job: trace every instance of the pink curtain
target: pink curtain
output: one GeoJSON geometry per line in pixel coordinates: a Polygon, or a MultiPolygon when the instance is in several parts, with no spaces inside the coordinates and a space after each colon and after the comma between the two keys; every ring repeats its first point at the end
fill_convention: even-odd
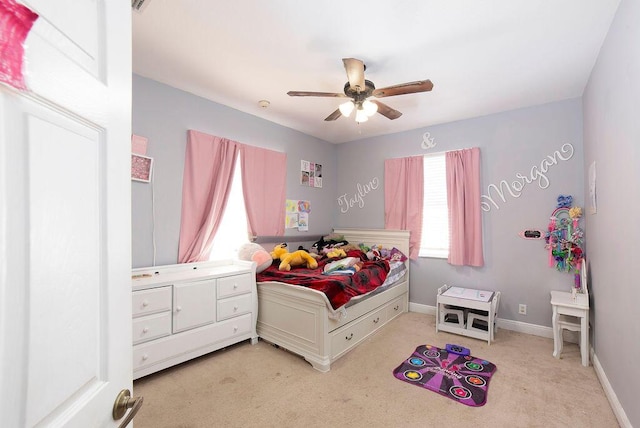
{"type": "Polygon", "coordinates": [[[424,179],[423,170],[423,155],[403,158],[385,160],[385,187],[384,191],[385,203],[385,229],[410,230],[409,248],[410,252],[409,257],[414,260],[418,258],[422,228],[423,198],[424,179]]]}
{"type": "Polygon", "coordinates": [[[482,223],[480,195],[480,148],[475,148],[446,152],[447,199],[449,210],[450,240],[450,248],[448,262],[453,265],[484,266],[483,256],[482,223]]]}
{"type": "Polygon", "coordinates": [[[286,154],[256,147],[246,145],[242,145],[241,154],[243,194],[247,215],[249,233],[254,236],[284,236],[285,214],[286,170],[286,154]]]}
{"type": "Polygon", "coordinates": [[[236,158],[240,149],[240,144],[233,141],[190,130],[188,134],[183,181],[182,213],[179,246],[179,263],[186,263],[207,260],[210,253],[214,235],[218,228],[227,202],[232,181],[236,158]]]}

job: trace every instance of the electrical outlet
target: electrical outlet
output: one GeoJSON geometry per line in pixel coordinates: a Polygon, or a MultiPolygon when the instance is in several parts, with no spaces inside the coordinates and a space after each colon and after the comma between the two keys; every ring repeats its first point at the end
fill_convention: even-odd
{"type": "Polygon", "coordinates": [[[527,313],[527,305],[525,304],[519,304],[519,314],[524,315],[528,314],[527,313]]]}

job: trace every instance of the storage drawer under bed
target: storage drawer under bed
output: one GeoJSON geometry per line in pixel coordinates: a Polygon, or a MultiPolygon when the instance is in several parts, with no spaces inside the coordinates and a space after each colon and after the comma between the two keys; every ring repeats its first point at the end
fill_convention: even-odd
{"type": "Polygon", "coordinates": [[[343,353],[347,351],[387,322],[387,307],[385,306],[340,329],[336,330],[331,337],[331,359],[336,358],[343,353]]]}

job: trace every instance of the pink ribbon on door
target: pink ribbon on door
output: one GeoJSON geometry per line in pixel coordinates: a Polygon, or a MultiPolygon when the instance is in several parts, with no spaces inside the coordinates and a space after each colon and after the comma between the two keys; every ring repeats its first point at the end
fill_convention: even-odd
{"type": "Polygon", "coordinates": [[[19,4],[14,0],[0,0],[0,81],[8,84],[18,89],[26,89],[22,70],[24,57],[24,42],[38,15],[23,5],[19,4]]]}

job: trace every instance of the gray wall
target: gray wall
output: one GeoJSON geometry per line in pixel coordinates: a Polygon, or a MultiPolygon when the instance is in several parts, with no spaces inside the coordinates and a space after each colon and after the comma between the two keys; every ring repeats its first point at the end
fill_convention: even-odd
{"type": "Polygon", "coordinates": [[[454,267],[442,259],[421,258],[411,263],[411,279],[410,302],[435,306],[437,289],[444,284],[499,290],[502,292],[499,317],[544,326],[551,326],[550,289],[569,290],[573,283],[573,276],[548,267],[548,254],[543,240],[524,240],[517,235],[519,231],[530,227],[545,230],[559,194],[571,194],[578,205],[583,206],[583,166],[581,104],[579,98],[546,105],[503,113],[339,145],[337,158],[339,175],[338,194],[352,194],[359,184],[367,183],[375,176],[382,182],[378,189],[367,194],[363,209],[356,205],[345,213],[338,210],[336,225],[343,227],[384,227],[384,159],[430,153],[477,146],[481,148],[482,178],[482,193],[492,197],[498,205],[483,213],[484,246],[485,264],[484,268],[454,267]],[[570,143],[574,149],[572,158],[549,167],[546,175],[550,184],[543,190],[536,181],[524,186],[519,197],[513,197],[506,191],[505,202],[488,191],[488,185],[516,181],[516,173],[531,177],[532,167],[540,168],[541,162],[565,144],[570,143]],[[421,147],[425,132],[429,132],[436,146],[428,151],[421,147]],[[527,316],[517,314],[519,303],[527,304],[527,316]]]}
{"type": "Polygon", "coordinates": [[[548,292],[552,289],[568,289],[572,283],[571,276],[548,267],[544,241],[527,241],[518,237],[518,231],[528,228],[546,229],[549,216],[555,207],[558,194],[572,194],[579,205],[583,205],[582,103],[577,99],[338,145],[333,145],[148,79],[133,75],[133,132],[149,138],[149,155],[154,158],[154,184],[132,182],[133,267],[148,266],[153,263],[153,226],[155,222],[156,265],[177,263],[183,165],[187,129],[194,129],[245,143],[288,152],[287,197],[293,199],[309,199],[313,205],[309,233],[286,231],[298,236],[287,241],[304,240],[304,236],[327,233],[332,227],[384,227],[384,159],[476,146],[481,148],[483,193],[492,196],[498,205],[483,213],[486,266],[482,268],[452,267],[445,260],[422,258],[412,263],[412,283],[410,298],[413,303],[435,306],[436,289],[444,283],[503,291],[500,313],[501,318],[550,327],[551,311],[548,292]],[[487,188],[490,184],[513,183],[517,173],[527,176],[566,142],[574,147],[573,157],[548,168],[549,187],[543,189],[535,182],[525,185],[517,199],[506,193],[504,202],[487,188]],[[323,163],[324,186],[320,189],[301,186],[298,180],[300,159],[323,163]],[[423,134],[428,131],[437,147],[429,150],[422,149],[423,134]],[[520,303],[528,305],[528,315],[519,315],[517,310],[520,303]],[[357,202],[348,208],[344,202],[352,199],[357,202]]]}
{"type": "Polygon", "coordinates": [[[287,153],[287,198],[310,200],[311,210],[308,233],[287,228],[286,234],[306,242],[305,236],[326,234],[333,226],[333,206],[337,173],[336,169],[335,148],[332,144],[233,109],[137,75],[133,75],[133,93],[132,132],[149,139],[147,156],[154,158],[153,184],[132,181],[132,267],[150,266],[154,264],[154,233],[155,237],[155,265],[177,264],[181,209],[181,201],[184,157],[188,130],[192,129],[244,143],[287,153]],[[323,164],[323,188],[315,188],[299,185],[301,159],[323,164]]]}
{"type": "MultiPolygon", "coordinates": [[[[636,213],[640,212],[640,165],[639,148],[640,134],[638,101],[640,97],[640,53],[637,42],[640,38],[640,3],[636,1],[622,0],[591,76],[583,97],[585,156],[585,174],[592,162],[596,161],[597,213],[586,217],[591,285],[592,323],[593,345],[597,359],[605,372],[632,426],[640,427],[640,410],[635,389],[640,382],[637,357],[640,353],[640,321],[638,305],[640,301],[640,286],[635,268],[639,256],[633,249],[640,240],[640,228],[636,213]]],[[[585,198],[589,195],[588,182],[585,177],[585,198]]]]}

